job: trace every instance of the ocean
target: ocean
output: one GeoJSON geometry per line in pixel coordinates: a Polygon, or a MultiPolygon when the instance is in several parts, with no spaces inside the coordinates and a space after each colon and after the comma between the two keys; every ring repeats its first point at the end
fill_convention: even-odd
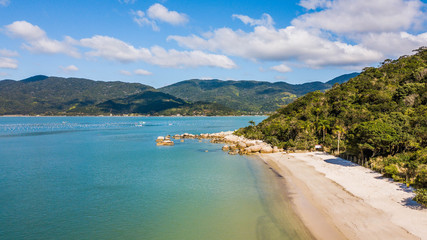
{"type": "Polygon", "coordinates": [[[310,235],[291,209],[283,180],[273,172],[260,160],[255,157],[229,155],[221,150],[222,145],[196,140],[175,141],[175,146],[156,146],[155,139],[159,136],[187,133],[198,134],[234,130],[248,125],[250,119],[258,123],[266,117],[257,116],[241,117],[0,117],[0,239],[95,239],[204,240],[299,239],[311,239],[310,235]]]}

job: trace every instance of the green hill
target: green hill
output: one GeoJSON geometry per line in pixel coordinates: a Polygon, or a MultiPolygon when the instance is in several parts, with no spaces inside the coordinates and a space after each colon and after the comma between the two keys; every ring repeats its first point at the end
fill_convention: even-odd
{"type": "Polygon", "coordinates": [[[49,77],[41,75],[37,75],[20,81],[6,80],[0,81],[0,115],[26,114],[33,115],[105,115],[112,114],[116,115],[127,114],[152,114],[157,115],[162,114],[173,115],[171,114],[192,115],[228,115],[235,114],[236,112],[219,104],[203,102],[199,102],[191,103],[168,94],[158,91],[152,87],[137,83],[112,82],[94,81],[89,79],[49,77]]]}
{"type": "Polygon", "coordinates": [[[178,97],[188,101],[201,101],[218,103],[230,108],[246,113],[260,113],[271,112],[282,106],[291,102],[299,96],[301,96],[309,92],[319,90],[323,91],[332,87],[334,83],[342,83],[353,77],[357,76],[359,73],[351,73],[336,78],[326,83],[318,82],[314,82],[294,85],[283,82],[275,82],[277,83],[254,81],[232,81],[210,80],[200,80],[196,79],[179,82],[159,89],[161,91],[178,97]]]}
{"type": "MultiPolygon", "coordinates": [[[[49,115],[56,114],[63,114],[73,109],[85,107],[100,103],[108,100],[140,93],[149,90],[154,90],[152,87],[140,84],[119,82],[106,82],[75,78],[64,78],[40,76],[35,76],[21,81],[5,80],[0,82],[0,115],[11,114],[45,114],[49,115]]],[[[86,112],[89,114],[97,113],[95,109],[91,109],[96,112],[86,112]]]]}
{"type": "MultiPolygon", "coordinates": [[[[186,115],[228,115],[245,113],[262,113],[272,111],[281,105],[290,102],[297,96],[304,94],[309,91],[330,88],[333,84],[329,82],[325,83],[316,82],[297,85],[293,85],[282,82],[274,83],[250,81],[224,81],[214,80],[210,81],[192,80],[180,82],[161,89],[162,92],[146,85],[135,83],[92,81],[88,79],[51,77],[38,75],[18,81],[10,80],[0,81],[0,115],[26,114],[33,115],[94,115],[117,114],[157,114],[173,115],[177,114],[186,115]],[[284,89],[289,89],[293,93],[284,92],[284,89]]],[[[345,81],[358,73],[338,77],[333,81],[345,81]]]]}
{"type": "Polygon", "coordinates": [[[257,126],[249,126],[237,132],[251,138],[263,139],[271,143],[285,148],[289,150],[302,149],[313,149],[315,144],[322,144],[327,149],[364,159],[369,158],[367,165],[398,180],[403,180],[420,187],[427,187],[427,48],[416,49],[416,54],[409,56],[404,56],[396,60],[387,60],[378,68],[368,67],[358,76],[323,93],[319,91],[309,93],[290,104],[280,109],[257,126]]]}

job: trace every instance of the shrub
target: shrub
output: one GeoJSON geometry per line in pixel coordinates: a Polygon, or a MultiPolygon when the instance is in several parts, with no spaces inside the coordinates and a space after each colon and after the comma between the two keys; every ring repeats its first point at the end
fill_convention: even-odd
{"type": "Polygon", "coordinates": [[[427,207],[427,189],[423,188],[421,188],[416,190],[416,197],[415,195],[414,200],[421,204],[422,205],[426,207],[427,207]]]}

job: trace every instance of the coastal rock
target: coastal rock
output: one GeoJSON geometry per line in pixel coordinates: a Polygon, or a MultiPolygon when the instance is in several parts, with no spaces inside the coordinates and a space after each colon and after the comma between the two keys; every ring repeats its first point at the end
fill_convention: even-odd
{"type": "Polygon", "coordinates": [[[232,150],[234,151],[229,151],[228,154],[233,155],[237,155],[239,152],[236,150],[232,150]]]}
{"type": "Polygon", "coordinates": [[[251,154],[252,152],[250,147],[247,147],[245,148],[240,151],[244,154],[251,154]]]}
{"type": "Polygon", "coordinates": [[[274,146],[273,149],[273,153],[277,153],[280,152],[279,148],[276,146],[274,146]]]}
{"type": "Polygon", "coordinates": [[[160,146],[173,146],[174,144],[174,142],[170,140],[163,140],[165,141],[157,142],[157,144],[155,145],[160,146]]]}
{"type": "Polygon", "coordinates": [[[272,146],[265,146],[261,148],[260,152],[263,153],[272,153],[273,152],[273,148],[270,147],[272,146]]]}
{"type": "Polygon", "coordinates": [[[247,145],[243,142],[239,142],[238,141],[237,146],[239,149],[243,149],[247,147],[247,145]]]}
{"type": "Polygon", "coordinates": [[[172,137],[175,139],[181,139],[181,135],[177,134],[172,137]]]}
{"type": "Polygon", "coordinates": [[[255,145],[250,147],[249,146],[249,151],[250,149],[251,153],[255,153],[260,151],[262,147],[261,145],[255,145]]]}
{"type": "Polygon", "coordinates": [[[230,150],[235,151],[233,150],[238,150],[238,148],[235,144],[231,144],[233,145],[230,145],[230,150]]]}
{"type": "Polygon", "coordinates": [[[165,140],[166,139],[162,136],[159,136],[156,140],[156,142],[161,142],[165,140]]]}
{"type": "Polygon", "coordinates": [[[229,151],[230,149],[231,148],[227,145],[224,145],[222,148],[223,151],[229,151]]]}
{"type": "Polygon", "coordinates": [[[246,146],[248,147],[256,145],[256,142],[252,140],[250,141],[246,141],[246,146]]]}

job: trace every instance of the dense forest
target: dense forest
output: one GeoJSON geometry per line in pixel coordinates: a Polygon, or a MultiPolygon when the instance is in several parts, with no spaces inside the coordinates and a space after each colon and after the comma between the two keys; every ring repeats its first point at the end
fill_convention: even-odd
{"type": "Polygon", "coordinates": [[[417,201],[427,203],[427,52],[427,48],[423,47],[413,51],[415,55],[403,56],[396,60],[387,59],[377,68],[371,67],[365,68],[360,75],[341,85],[337,84],[324,93],[317,91],[308,94],[280,109],[258,125],[253,124],[240,130],[236,133],[254,139],[262,139],[270,143],[284,148],[290,151],[299,149],[306,150],[313,149],[316,144],[321,144],[327,151],[363,159],[367,159],[365,165],[399,181],[405,182],[419,188],[417,197],[417,201]]]}
{"type": "Polygon", "coordinates": [[[10,80],[0,81],[0,115],[111,115],[187,115],[191,116],[198,115],[227,115],[260,114],[269,113],[309,91],[330,89],[335,82],[342,83],[359,73],[352,73],[337,77],[325,83],[319,82],[313,82],[297,85],[280,82],[275,83],[252,81],[191,80],[183,81],[158,89],[138,83],[128,83],[117,81],[112,82],[96,81],[80,78],[64,78],[39,75],[18,81],[10,80]]]}
{"type": "Polygon", "coordinates": [[[159,89],[161,91],[183,99],[190,102],[195,102],[199,101],[216,103],[235,110],[244,114],[259,114],[273,112],[278,108],[287,104],[293,101],[298,97],[316,90],[324,91],[331,88],[336,83],[343,83],[354,77],[360,73],[355,72],[348,74],[342,75],[326,82],[310,82],[302,84],[291,84],[284,82],[276,82],[274,83],[262,81],[252,81],[242,80],[238,81],[206,80],[193,79],[179,82],[159,89]]]}

